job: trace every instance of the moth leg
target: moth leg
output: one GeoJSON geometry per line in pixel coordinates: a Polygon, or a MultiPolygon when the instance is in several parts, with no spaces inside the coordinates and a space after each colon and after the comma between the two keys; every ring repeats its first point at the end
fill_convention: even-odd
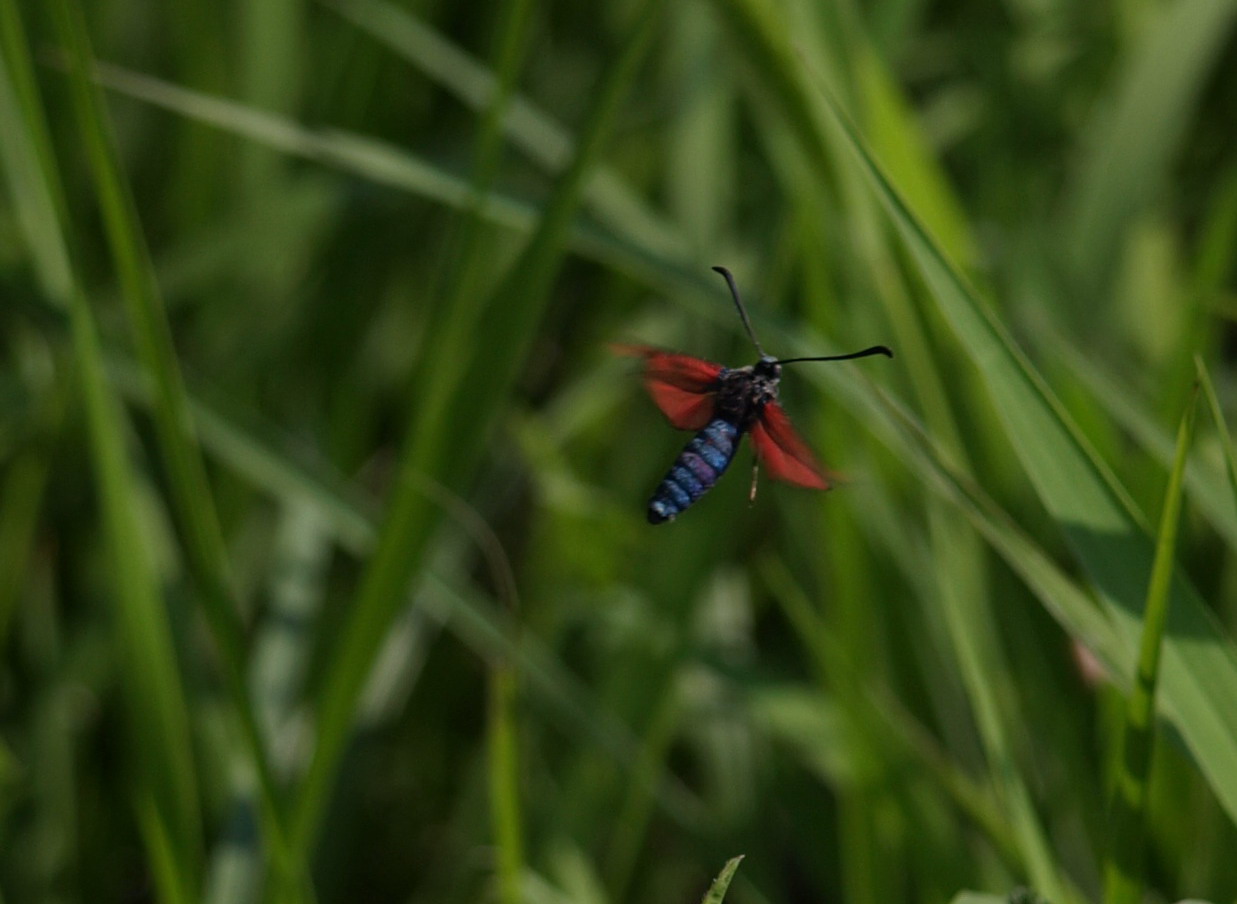
{"type": "Polygon", "coordinates": [[[759,468],[759,458],[753,457],[752,479],[749,496],[749,505],[754,505],[756,500],[759,468]]]}

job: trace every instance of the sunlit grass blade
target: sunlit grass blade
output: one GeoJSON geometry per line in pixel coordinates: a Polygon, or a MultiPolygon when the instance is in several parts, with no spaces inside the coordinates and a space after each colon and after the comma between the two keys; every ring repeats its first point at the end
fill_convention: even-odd
{"type": "MultiPolygon", "coordinates": [[[[231,703],[239,718],[249,758],[259,778],[262,818],[272,866],[285,873],[290,869],[284,850],[282,821],[275,784],[248,688],[244,630],[229,586],[227,557],[211,491],[199,452],[168,322],[136,211],[124,177],[97,90],[89,75],[93,68],[93,57],[81,13],[75,0],[58,0],[54,7],[60,36],[69,51],[69,66],[78,123],[95,176],[102,214],[139,358],[154,387],[153,414],[162,461],[166,469],[175,512],[192,572],[201,590],[202,607],[221,654],[222,668],[231,703]]],[[[285,874],[283,881],[289,887],[299,887],[301,881],[285,874]]]]}
{"type": "MultiPolygon", "coordinates": [[[[1137,648],[1142,592],[1150,573],[1153,549],[1143,520],[1123,488],[1086,442],[1057,398],[993,314],[955,270],[873,160],[846,114],[825,94],[824,103],[837,128],[835,133],[855,154],[898,229],[940,309],[982,375],[1008,436],[1041,499],[1061,526],[1074,551],[1094,581],[1121,632],[1130,657],[1137,648]]],[[[1205,776],[1232,818],[1237,819],[1237,651],[1187,581],[1174,580],[1172,609],[1165,643],[1164,702],[1205,776]]]]}
{"type": "Polygon", "coordinates": [[[744,855],[739,855],[727,861],[722,870],[712,883],[702,899],[702,904],[721,904],[735,875],[744,855]]]}
{"type": "Polygon", "coordinates": [[[860,101],[875,153],[888,165],[890,173],[904,189],[915,209],[924,211],[925,218],[951,258],[964,267],[971,265],[976,257],[976,243],[962,203],[950,184],[945,169],[933,154],[908,98],[898,87],[888,67],[868,40],[861,39],[854,42],[860,101]]]}
{"type": "Polygon", "coordinates": [[[1126,706],[1120,753],[1115,759],[1117,765],[1110,840],[1105,872],[1105,904],[1136,904],[1142,897],[1145,878],[1144,840],[1154,735],[1154,724],[1160,656],[1168,615],[1185,465],[1192,438],[1197,395],[1195,391],[1191,396],[1179,427],[1175,458],[1165,495],[1152,572],[1147,591],[1145,612],[1135,681],[1126,706]]]}
{"type": "MultiPolygon", "coordinates": [[[[72,271],[69,237],[62,227],[54,198],[62,196],[56,160],[44,154],[51,142],[28,137],[48,133],[35,93],[18,96],[9,73],[28,63],[28,57],[13,59],[0,52],[0,152],[15,205],[29,209],[22,219],[30,254],[37,260],[55,304],[68,310],[75,368],[87,420],[90,447],[115,593],[115,632],[124,665],[122,676],[130,732],[128,740],[137,767],[133,776],[147,851],[168,865],[157,873],[163,898],[176,901],[197,890],[201,872],[202,829],[188,713],[170,625],[134,503],[135,478],[130,470],[123,412],[103,369],[100,345],[91,308],[72,271]]],[[[5,50],[25,44],[18,15],[10,0],[1,0],[5,50]]],[[[16,81],[33,85],[33,77],[26,71],[16,81]]]]}

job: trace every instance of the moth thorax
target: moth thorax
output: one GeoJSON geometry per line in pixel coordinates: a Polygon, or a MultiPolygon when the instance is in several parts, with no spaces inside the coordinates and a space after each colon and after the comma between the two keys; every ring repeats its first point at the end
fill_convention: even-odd
{"type": "Polygon", "coordinates": [[[770,356],[763,356],[753,367],[753,376],[759,378],[771,380],[775,382],[780,379],[781,367],[777,360],[770,356]]]}

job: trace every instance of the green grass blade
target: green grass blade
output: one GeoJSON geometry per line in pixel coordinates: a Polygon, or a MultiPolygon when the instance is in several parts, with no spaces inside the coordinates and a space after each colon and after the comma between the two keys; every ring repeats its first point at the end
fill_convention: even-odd
{"type": "Polygon", "coordinates": [[[125,180],[98,91],[88,76],[93,69],[93,56],[79,6],[72,0],[60,0],[54,6],[59,33],[67,49],[77,120],[93,169],[103,218],[140,362],[154,384],[153,417],[162,461],[166,469],[175,513],[192,573],[200,588],[203,610],[221,655],[222,669],[231,704],[239,717],[248,757],[258,775],[264,831],[272,853],[268,861],[285,874],[282,881],[289,887],[299,887],[302,881],[289,874],[277,791],[248,686],[244,630],[229,585],[227,557],[212,494],[200,456],[165,309],[155,278],[134,204],[125,180]]]}
{"type": "MultiPolygon", "coordinates": [[[[194,91],[112,65],[99,63],[97,72],[100,83],[113,91],[297,157],[333,167],[345,173],[463,210],[474,203],[471,182],[412,152],[372,138],[341,130],[308,128],[284,117],[194,91]]],[[[712,312],[715,292],[703,269],[661,246],[650,246],[638,218],[622,217],[623,232],[618,235],[581,223],[574,224],[569,236],[570,249],[583,256],[604,263],[643,281],[651,281],[675,294],[688,290],[711,302],[704,309],[712,312]]],[[[538,209],[531,204],[494,190],[488,193],[479,213],[488,223],[531,234],[538,221],[538,209]]]]}
{"type": "Polygon", "coordinates": [[[634,79],[636,68],[651,37],[658,4],[647,0],[638,9],[633,30],[599,87],[589,119],[582,129],[574,160],[560,180],[528,246],[487,302],[487,332],[502,339],[496,347],[472,350],[474,363],[468,376],[485,381],[479,392],[465,383],[458,390],[472,417],[457,426],[472,434],[447,440],[456,419],[445,420],[450,408],[439,410],[440,422],[427,421],[422,399],[416,397],[399,476],[373,560],[366,571],[358,597],[328,670],[317,724],[315,752],[298,801],[293,828],[295,848],[303,853],[313,846],[333,775],[344,752],[359,695],[386,628],[401,605],[408,580],[415,571],[434,526],[434,517],[419,487],[424,476],[451,475],[443,482],[451,487],[480,455],[496,410],[503,404],[543,309],[569,227],[576,212],[584,179],[601,154],[619,103],[634,79]]]}
{"type": "MultiPolygon", "coordinates": [[[[1063,335],[1047,333],[1050,343],[1065,366],[1103,407],[1112,418],[1169,471],[1176,451],[1171,432],[1165,431],[1147,405],[1117,376],[1105,371],[1102,364],[1077,349],[1063,335]]],[[[1186,463],[1185,489],[1198,511],[1211,522],[1212,527],[1233,546],[1237,548],[1237,515],[1231,495],[1219,490],[1224,479],[1209,463],[1196,460],[1186,463]]]]}
{"type": "MultiPolygon", "coordinates": [[[[1074,551],[1095,582],[1122,635],[1129,657],[1137,649],[1142,592],[1151,570],[1152,548],[1143,520],[1122,487],[1085,441],[1057,398],[999,322],[949,262],[873,160],[851,122],[827,95],[824,103],[837,127],[837,134],[859,160],[898,229],[940,309],[980,371],[1008,435],[1041,499],[1061,526],[1074,551]]],[[[1231,818],[1237,819],[1237,652],[1193,589],[1183,578],[1175,581],[1164,663],[1164,701],[1194,757],[1231,818]]]]}
{"type": "Polygon", "coordinates": [[[1192,438],[1197,392],[1191,397],[1179,427],[1176,453],[1165,496],[1151,578],[1148,586],[1144,620],[1135,682],[1126,707],[1121,754],[1117,759],[1118,766],[1112,816],[1111,841],[1105,871],[1105,904],[1135,904],[1142,899],[1144,879],[1144,843],[1153,738],[1156,689],[1159,675],[1160,656],[1168,615],[1185,465],[1192,438]]]}
{"type": "MultiPolygon", "coordinates": [[[[50,278],[47,288],[61,294],[52,301],[69,311],[74,362],[87,418],[90,447],[116,595],[114,616],[117,642],[126,661],[124,694],[129,719],[139,798],[148,800],[147,818],[140,819],[149,853],[168,861],[168,886],[195,890],[199,884],[202,835],[188,713],[170,627],[142,528],[133,505],[135,480],[129,469],[123,412],[106,378],[93,314],[73,274],[68,238],[61,229],[54,199],[62,195],[55,159],[40,155],[51,143],[29,140],[29,135],[46,135],[45,122],[32,94],[19,98],[9,73],[29,60],[0,54],[0,150],[15,205],[40,207],[21,219],[25,225],[40,224],[26,233],[30,251],[50,278]],[[13,185],[14,179],[34,179],[34,184],[13,185]]],[[[25,44],[19,20],[11,0],[0,0],[5,49],[25,44]]],[[[16,82],[33,83],[32,76],[25,72],[16,82]]]]}
{"type": "Polygon", "coordinates": [[[970,265],[976,257],[975,242],[961,202],[950,186],[945,170],[933,155],[926,137],[916,123],[915,113],[906,97],[896,85],[892,74],[869,42],[862,40],[854,42],[859,74],[859,86],[875,153],[885,162],[900,186],[905,186],[908,199],[917,210],[925,211],[925,218],[951,258],[964,266],[970,265]]]}
{"type": "Polygon", "coordinates": [[[702,899],[702,904],[721,904],[735,875],[744,855],[739,855],[727,861],[722,870],[712,883],[709,889],[702,899]]]}
{"type": "MultiPolygon", "coordinates": [[[[1149,577],[1154,553],[1142,518],[1112,472],[1099,460],[1048,386],[988,308],[953,267],[872,158],[851,121],[827,93],[822,98],[838,139],[854,154],[892,218],[940,309],[980,371],[1007,433],[1030,479],[1098,588],[1131,656],[1138,645],[1142,591],[1149,577]]],[[[1165,644],[1164,703],[1215,793],[1232,818],[1237,820],[1237,652],[1190,585],[1181,578],[1174,581],[1174,597],[1165,644]]]]}
{"type": "Polygon", "coordinates": [[[489,740],[488,760],[491,803],[491,817],[494,827],[494,841],[498,855],[498,900],[504,904],[518,904],[522,900],[521,889],[524,862],[520,804],[517,703],[518,699],[517,672],[510,662],[500,661],[491,665],[488,736],[489,740]]]}
{"type": "MultiPolygon", "coordinates": [[[[240,103],[188,89],[122,67],[101,63],[97,67],[97,76],[102,86],[204,124],[211,125],[283,153],[322,163],[373,181],[462,208],[472,202],[471,182],[406,150],[372,138],[341,130],[307,128],[281,115],[269,113],[240,103]]],[[[537,214],[531,205],[505,197],[490,195],[482,212],[488,220],[523,230],[531,229],[537,214]]]]}

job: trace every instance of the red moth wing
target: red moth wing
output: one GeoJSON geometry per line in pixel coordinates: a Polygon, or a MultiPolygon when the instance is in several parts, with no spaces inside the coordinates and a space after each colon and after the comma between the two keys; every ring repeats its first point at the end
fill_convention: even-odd
{"type": "Polygon", "coordinates": [[[722,365],[685,355],[677,354],[646,346],[616,345],[615,350],[622,354],[643,357],[646,363],[645,384],[652,398],[674,427],[687,430],[698,430],[707,425],[713,416],[717,378],[723,369],[722,365]]]}
{"type": "Polygon", "coordinates": [[[774,479],[800,486],[817,489],[828,489],[830,485],[813,453],[796,431],[785,412],[777,402],[769,402],[765,406],[760,416],[751,429],[753,444],[760,461],[774,479]]]}

